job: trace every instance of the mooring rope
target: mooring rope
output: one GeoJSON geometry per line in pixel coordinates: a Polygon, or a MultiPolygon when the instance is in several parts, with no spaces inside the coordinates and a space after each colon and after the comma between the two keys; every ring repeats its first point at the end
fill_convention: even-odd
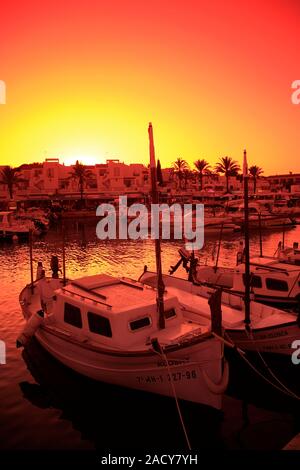
{"type": "MultiPolygon", "coordinates": [[[[274,373],[272,373],[272,374],[277,381],[281,386],[281,387],[277,385],[270,380],[252,364],[250,360],[246,357],[245,352],[241,350],[241,349],[234,346],[240,356],[249,366],[249,367],[265,381],[270,385],[281,392],[282,393],[290,397],[292,397],[300,401],[300,397],[290,390],[276,377],[274,373]]],[[[230,340],[232,340],[231,339],[227,332],[225,332],[225,333],[230,340]]]]}
{"type": "Polygon", "coordinates": [[[177,410],[181,424],[185,438],[188,448],[190,451],[192,449],[191,446],[187,431],[182,414],[179,403],[171,371],[166,354],[160,344],[158,343],[161,351],[161,355],[158,350],[157,352],[154,348],[154,350],[159,356],[163,358],[164,362],[166,363],[166,367],[170,378],[170,382],[175,401],[177,410]]]}
{"type": "Polygon", "coordinates": [[[257,353],[261,360],[264,365],[270,374],[289,395],[294,398],[300,401],[300,397],[286,386],[275,374],[266,361],[259,350],[258,351],[257,346],[255,343],[252,332],[252,329],[250,330],[251,334],[246,330],[246,335],[247,333],[248,337],[253,343],[257,353]]]}

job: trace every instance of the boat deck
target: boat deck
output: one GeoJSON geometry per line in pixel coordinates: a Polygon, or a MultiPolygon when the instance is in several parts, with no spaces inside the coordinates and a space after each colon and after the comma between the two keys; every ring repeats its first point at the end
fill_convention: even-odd
{"type": "Polygon", "coordinates": [[[137,308],[144,307],[155,304],[156,300],[156,291],[152,288],[127,279],[120,279],[104,274],[99,274],[78,279],[69,283],[62,291],[69,294],[86,298],[107,306],[115,313],[119,313],[132,307],[137,308]]]}

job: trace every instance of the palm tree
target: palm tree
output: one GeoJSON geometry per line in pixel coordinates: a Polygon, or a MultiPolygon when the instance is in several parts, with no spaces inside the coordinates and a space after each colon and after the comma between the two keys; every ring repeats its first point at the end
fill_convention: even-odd
{"type": "Polygon", "coordinates": [[[24,181],[24,179],[20,177],[20,172],[18,168],[14,168],[10,166],[6,165],[2,170],[0,174],[0,183],[6,185],[9,193],[10,199],[13,199],[13,187],[19,183],[24,181]]]}
{"type": "Polygon", "coordinates": [[[183,159],[180,157],[179,156],[173,164],[173,169],[178,179],[179,183],[179,188],[182,189],[182,181],[184,176],[184,172],[185,170],[189,170],[189,166],[187,162],[183,159]]]}
{"type": "Polygon", "coordinates": [[[215,171],[218,173],[224,174],[226,178],[226,191],[228,194],[229,190],[229,177],[232,176],[237,176],[239,171],[240,171],[240,167],[238,163],[230,157],[226,156],[220,158],[218,163],[216,164],[215,171]]]}
{"type": "Polygon", "coordinates": [[[252,176],[254,184],[254,193],[256,193],[257,179],[262,175],[263,171],[263,169],[256,165],[254,165],[249,168],[249,174],[252,176]]]}
{"type": "Polygon", "coordinates": [[[184,169],[182,173],[182,179],[184,183],[184,189],[186,189],[188,184],[188,181],[193,179],[194,176],[192,171],[191,170],[187,168],[188,169],[184,169]]]}
{"type": "Polygon", "coordinates": [[[202,190],[203,188],[203,175],[208,173],[210,169],[210,164],[204,159],[199,159],[195,161],[194,164],[198,173],[200,186],[199,189],[202,190]]]}
{"type": "Polygon", "coordinates": [[[80,195],[81,207],[83,204],[84,186],[86,182],[86,181],[92,177],[92,172],[84,165],[77,160],[75,164],[74,166],[73,164],[73,170],[70,174],[70,178],[76,180],[77,180],[78,185],[80,193],[80,195]]]}

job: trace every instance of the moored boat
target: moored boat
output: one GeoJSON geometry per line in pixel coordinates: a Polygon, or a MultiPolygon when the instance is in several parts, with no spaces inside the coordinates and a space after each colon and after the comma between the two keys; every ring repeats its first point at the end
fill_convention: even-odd
{"type": "MultiPolygon", "coordinates": [[[[65,257],[63,249],[63,280],[42,278],[33,283],[32,254],[31,249],[31,285],[26,286],[20,294],[20,302],[27,324],[23,332],[18,338],[17,345],[25,345],[33,335],[57,359],[77,372],[97,380],[126,387],[183,399],[220,409],[222,405],[222,395],[227,387],[228,377],[228,367],[223,368],[223,339],[218,335],[223,332],[217,326],[213,329],[206,319],[201,323],[186,319],[177,298],[165,292],[162,279],[160,237],[155,239],[156,266],[158,274],[156,289],[137,282],[122,278],[116,278],[103,274],[94,275],[67,282],[65,274],[65,257]]],[[[152,202],[156,203],[158,199],[155,158],[152,125],[148,125],[152,190],[152,202]]],[[[53,275],[58,276],[58,262],[56,266],[53,275]]],[[[207,302],[206,309],[210,310],[207,302]]]]}
{"type": "MultiPolygon", "coordinates": [[[[271,258],[265,257],[252,257],[250,263],[251,289],[253,300],[283,308],[291,308],[298,309],[300,301],[300,268],[290,264],[284,264],[271,258]]],[[[242,263],[234,268],[207,266],[197,266],[194,276],[194,281],[212,286],[225,288],[228,292],[243,295],[245,291],[245,264],[242,263]]]]}
{"type": "Polygon", "coordinates": [[[0,214],[0,239],[11,240],[15,238],[29,238],[30,233],[37,235],[41,234],[41,230],[31,221],[24,221],[17,219],[12,211],[2,211],[0,214]]]}
{"type": "Polygon", "coordinates": [[[183,312],[176,297],[167,293],[164,298],[165,318],[166,325],[164,329],[159,329],[155,289],[127,279],[120,279],[100,274],[70,281],[64,287],[62,280],[45,278],[25,287],[20,295],[20,302],[24,316],[28,323],[19,339],[20,343],[25,344],[33,332],[29,322],[34,322],[35,336],[45,349],[62,363],[80,373],[93,379],[126,387],[169,396],[173,396],[172,383],[175,387],[176,397],[220,409],[228,378],[223,371],[222,342],[213,335],[207,320],[194,322],[183,317],[183,312]],[[41,311],[41,301],[45,314],[44,319],[36,321],[36,312],[41,311]]]}
{"type": "MultiPolygon", "coordinates": [[[[291,345],[294,341],[299,340],[300,330],[300,326],[299,319],[295,315],[270,306],[253,301],[250,304],[250,311],[251,323],[248,330],[245,325],[245,315],[244,300],[242,296],[231,293],[225,289],[222,292],[222,323],[225,330],[225,338],[244,351],[257,351],[265,353],[273,353],[283,355],[291,355],[294,350],[291,345]]],[[[205,318],[209,322],[209,318],[205,309],[205,305],[214,290],[212,287],[202,285],[180,278],[164,274],[163,279],[168,293],[176,296],[184,311],[184,316],[188,319],[195,321],[205,318]]],[[[156,281],[156,272],[145,271],[138,280],[148,285],[154,285],[156,281]]]]}

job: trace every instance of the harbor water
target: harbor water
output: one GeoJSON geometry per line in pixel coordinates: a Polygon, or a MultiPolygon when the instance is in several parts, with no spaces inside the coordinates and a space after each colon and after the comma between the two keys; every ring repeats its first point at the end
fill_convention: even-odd
{"type": "MultiPolygon", "coordinates": [[[[25,351],[15,348],[16,338],[24,323],[18,299],[20,291],[30,281],[29,250],[28,243],[0,244],[0,270],[1,286],[0,309],[0,339],[6,343],[6,364],[0,365],[0,449],[5,450],[76,450],[112,448],[185,448],[186,444],[174,400],[93,382],[76,374],[59,363],[46,353],[34,339],[25,351]]],[[[224,398],[224,406],[222,414],[194,404],[182,403],[183,418],[193,447],[201,449],[281,449],[299,430],[299,406],[297,400],[289,398],[261,379],[244,363],[232,358],[229,389],[224,398]]],[[[67,276],[71,278],[100,273],[138,278],[146,264],[150,270],[156,269],[153,241],[101,241],[96,238],[94,221],[73,224],[70,220],[66,229],[66,258],[67,276]]],[[[50,276],[50,259],[55,253],[62,261],[62,238],[61,227],[50,229],[44,238],[36,239],[33,244],[34,269],[41,260],[47,272],[50,276]]],[[[234,266],[241,233],[224,234],[220,252],[219,265],[234,266]]],[[[169,268],[178,261],[178,249],[184,245],[179,241],[163,241],[162,246],[163,271],[167,273],[169,268]]],[[[285,364],[272,363],[272,370],[279,374],[280,378],[291,382],[295,392],[300,395],[299,385],[293,379],[297,366],[291,364],[290,357],[285,364]]],[[[218,236],[206,238],[204,247],[199,254],[202,263],[212,264],[216,262],[218,236]]],[[[264,231],[263,236],[263,250],[265,255],[273,255],[282,236],[282,232],[264,231]]],[[[300,239],[300,226],[285,232],[286,246],[300,239]]],[[[251,255],[259,254],[259,234],[254,232],[251,236],[251,255]]],[[[175,275],[186,278],[186,273],[181,266],[175,275]]]]}

